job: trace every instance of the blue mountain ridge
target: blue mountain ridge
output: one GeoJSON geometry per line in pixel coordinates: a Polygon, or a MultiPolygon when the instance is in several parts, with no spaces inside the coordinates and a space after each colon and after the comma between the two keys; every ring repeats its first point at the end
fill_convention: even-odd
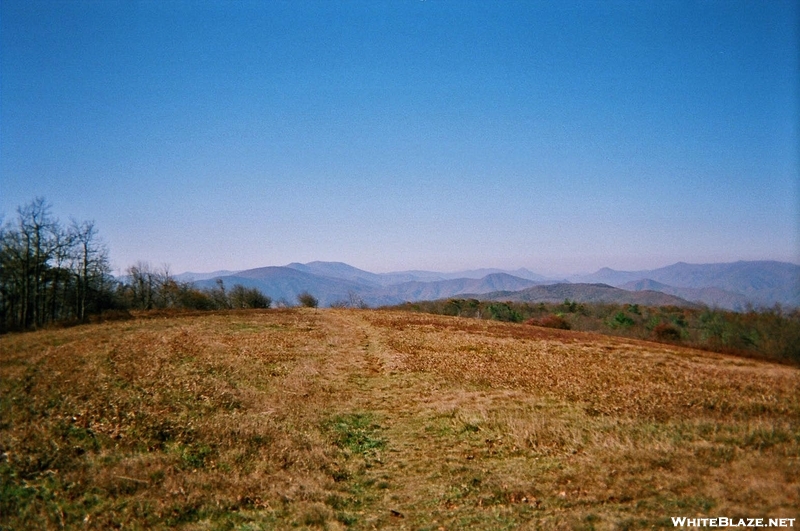
{"type": "MultiPolygon", "coordinates": [[[[341,262],[314,261],[305,264],[293,263],[283,266],[269,266],[210,277],[206,274],[193,283],[199,287],[214,287],[220,278],[226,286],[241,285],[259,289],[278,303],[294,305],[300,293],[307,291],[316,297],[322,306],[358,300],[370,306],[390,305],[421,300],[431,300],[467,295],[504,294],[513,300],[512,293],[543,285],[566,284],[604,284],[631,294],[613,293],[617,300],[643,301],[643,296],[632,294],[644,291],[666,294],[675,297],[670,304],[683,301],[740,311],[751,305],[761,307],[779,304],[790,307],[800,307],[800,265],[771,261],[759,261],[710,264],[688,264],[681,262],[658,269],[638,271],[620,271],[604,268],[590,275],[573,276],[567,281],[547,278],[525,269],[509,271],[497,269],[480,269],[450,273],[427,271],[405,271],[386,273],[372,273],[341,262]]],[[[561,289],[580,297],[584,293],[574,287],[561,289]]],[[[543,298],[546,291],[552,294],[559,290],[537,290],[543,298]]],[[[526,295],[535,298],[536,289],[526,295]]]]}

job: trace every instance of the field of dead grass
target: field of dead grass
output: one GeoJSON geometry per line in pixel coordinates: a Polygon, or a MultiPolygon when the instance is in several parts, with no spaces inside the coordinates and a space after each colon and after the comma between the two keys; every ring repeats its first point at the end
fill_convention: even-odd
{"type": "Polygon", "coordinates": [[[646,342],[497,322],[385,311],[290,309],[157,317],[0,337],[0,529],[430,529],[602,529],[672,527],[671,516],[800,517],[800,369],[646,342]]]}

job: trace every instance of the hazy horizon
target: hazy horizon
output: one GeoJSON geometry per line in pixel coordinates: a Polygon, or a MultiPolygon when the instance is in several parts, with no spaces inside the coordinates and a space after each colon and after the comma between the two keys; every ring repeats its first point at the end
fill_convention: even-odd
{"type": "MultiPolygon", "coordinates": [[[[301,264],[303,265],[315,262],[342,263],[370,273],[383,274],[412,272],[416,271],[425,272],[440,273],[449,275],[483,270],[500,270],[511,273],[520,269],[526,269],[532,273],[539,274],[554,280],[560,277],[590,275],[609,267],[603,266],[590,270],[572,271],[544,271],[522,266],[513,268],[509,267],[483,267],[465,268],[454,270],[437,270],[416,268],[412,269],[390,270],[383,271],[366,269],[346,262],[333,260],[329,261],[312,261],[301,264]]],[[[219,268],[207,271],[193,270],[175,271],[173,267],[169,268],[170,274],[175,275],[193,274],[202,275],[224,272],[236,273],[244,271],[269,267],[285,267],[298,262],[297,261],[281,264],[268,264],[242,269],[219,268]]],[[[701,263],[678,261],[650,268],[632,269],[626,269],[608,268],[616,271],[625,272],[631,272],[655,270],[681,263],[689,265],[712,265],[718,263],[701,263]]],[[[774,260],[753,260],[748,262],[774,262],[774,260]]],[[[800,266],[798,262],[781,262],[791,264],[800,266]]],[[[170,264],[149,264],[157,267],[170,264]]],[[[724,262],[725,263],[734,263],[740,261],[724,262]]]]}
{"type": "Polygon", "coordinates": [[[800,115],[800,4],[790,1],[752,2],[484,2],[463,0],[230,3],[216,2],[68,2],[4,0],[0,5],[0,212],[8,222],[31,199],[44,196],[59,219],[94,220],[118,273],[138,261],[169,265],[172,273],[246,269],[295,262],[340,261],[371,272],[526,268],[543,275],[589,273],[606,266],[618,270],[656,269],[678,262],[709,263],[767,259],[800,264],[800,115]]]}

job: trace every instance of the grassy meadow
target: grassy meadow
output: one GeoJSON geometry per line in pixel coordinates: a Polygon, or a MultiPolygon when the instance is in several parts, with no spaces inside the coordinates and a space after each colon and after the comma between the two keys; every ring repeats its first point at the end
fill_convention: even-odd
{"type": "Polygon", "coordinates": [[[203,530],[314,529],[496,530],[501,529],[606,529],[673,528],[671,516],[776,518],[800,516],[800,368],[632,339],[495,321],[393,311],[297,308],[180,314],[143,314],[134,319],[0,336],[0,529],[170,529],[203,530]]]}

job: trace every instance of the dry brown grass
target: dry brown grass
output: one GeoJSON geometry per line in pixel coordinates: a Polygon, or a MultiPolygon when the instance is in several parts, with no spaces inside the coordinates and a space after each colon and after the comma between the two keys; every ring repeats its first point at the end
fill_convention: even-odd
{"type": "Polygon", "coordinates": [[[632,340],[520,325],[398,312],[296,309],[153,317],[0,337],[0,526],[4,529],[305,529],[539,529],[672,527],[670,516],[797,517],[800,504],[800,371],[794,368],[632,340]]]}

